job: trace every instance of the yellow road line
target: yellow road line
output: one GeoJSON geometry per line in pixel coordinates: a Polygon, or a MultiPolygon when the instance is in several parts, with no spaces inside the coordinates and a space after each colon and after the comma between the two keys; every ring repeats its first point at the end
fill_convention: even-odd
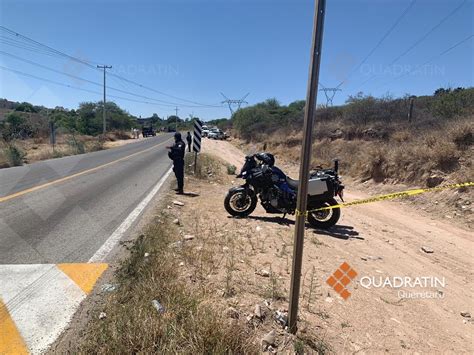
{"type": "Polygon", "coordinates": [[[28,354],[28,350],[21,336],[4,303],[0,299],[0,354],[5,355],[17,355],[28,354]]]}
{"type": "Polygon", "coordinates": [[[168,142],[172,138],[146,149],[129,155],[110,162],[93,168],[89,169],[55,180],[39,185],[17,192],[0,198],[0,203],[4,202],[23,195],[48,187],[52,185],[66,181],[76,177],[84,175],[98,170],[137,155],[148,151],[164,144],[168,142]]]}
{"type": "Polygon", "coordinates": [[[109,264],[101,263],[65,263],[61,264],[57,264],[57,267],[63,272],[81,288],[86,294],[90,294],[96,282],[102,274],[107,268],[109,264]]]}

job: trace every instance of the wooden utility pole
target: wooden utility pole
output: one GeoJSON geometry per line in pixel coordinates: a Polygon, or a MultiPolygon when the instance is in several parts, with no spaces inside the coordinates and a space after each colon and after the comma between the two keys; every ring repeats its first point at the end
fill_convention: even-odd
{"type": "Polygon", "coordinates": [[[297,332],[297,325],[298,307],[302,265],[304,237],[304,232],[307,210],[307,196],[309,173],[311,158],[313,124],[315,115],[317,98],[320,65],[326,0],[316,0],[313,29],[313,34],[307,92],[306,99],[303,133],[303,140],[300,161],[299,182],[297,202],[294,241],[293,256],[289,303],[289,331],[294,334],[297,332]]]}
{"type": "Polygon", "coordinates": [[[413,107],[414,103],[414,98],[416,97],[412,96],[410,98],[409,104],[408,121],[411,122],[412,120],[413,107]]]}
{"type": "Polygon", "coordinates": [[[104,136],[106,132],[106,69],[108,69],[112,68],[112,66],[102,65],[97,65],[97,68],[102,69],[103,69],[103,132],[104,136]]]}
{"type": "Polygon", "coordinates": [[[53,153],[55,152],[56,136],[56,130],[55,123],[54,121],[50,119],[50,123],[49,121],[50,127],[50,144],[52,145],[53,153]]]}
{"type": "Polygon", "coordinates": [[[179,108],[177,107],[175,107],[176,116],[175,121],[175,130],[177,133],[178,129],[177,131],[178,125],[178,114],[179,108]]]}

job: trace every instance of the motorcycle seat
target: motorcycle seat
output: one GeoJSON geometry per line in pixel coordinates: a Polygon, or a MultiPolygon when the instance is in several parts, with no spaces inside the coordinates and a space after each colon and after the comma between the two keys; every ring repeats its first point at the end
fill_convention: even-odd
{"type": "Polygon", "coordinates": [[[295,190],[297,190],[299,185],[299,180],[295,180],[290,178],[291,177],[286,176],[286,181],[291,188],[295,190]]]}

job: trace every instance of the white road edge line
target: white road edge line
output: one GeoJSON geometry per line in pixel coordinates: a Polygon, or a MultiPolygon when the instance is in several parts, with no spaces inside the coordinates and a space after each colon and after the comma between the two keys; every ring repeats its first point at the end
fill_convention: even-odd
{"type": "Polygon", "coordinates": [[[168,177],[171,173],[172,169],[170,168],[163,176],[149,193],[136,207],[110,236],[104,243],[89,260],[88,263],[95,263],[104,261],[107,256],[118,243],[126,232],[143,211],[152,199],[159,191],[162,186],[168,177]]]}

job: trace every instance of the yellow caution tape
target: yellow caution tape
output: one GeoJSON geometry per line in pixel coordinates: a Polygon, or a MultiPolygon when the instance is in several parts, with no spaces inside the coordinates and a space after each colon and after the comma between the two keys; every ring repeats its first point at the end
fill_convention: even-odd
{"type": "MultiPolygon", "coordinates": [[[[474,182],[468,182],[462,183],[454,184],[431,188],[419,189],[408,190],[406,191],[377,196],[365,199],[357,200],[352,202],[340,204],[332,206],[323,207],[306,211],[309,212],[314,212],[318,211],[352,206],[375,202],[379,201],[412,196],[420,194],[427,192],[431,192],[443,190],[448,189],[466,187],[470,187],[474,186],[474,182]]],[[[308,214],[298,211],[296,211],[300,214],[308,214]]]]}
{"type": "Polygon", "coordinates": [[[295,216],[298,217],[304,215],[306,218],[308,214],[308,212],[312,212],[313,211],[308,211],[302,212],[298,209],[296,209],[295,212],[295,216]]]}

